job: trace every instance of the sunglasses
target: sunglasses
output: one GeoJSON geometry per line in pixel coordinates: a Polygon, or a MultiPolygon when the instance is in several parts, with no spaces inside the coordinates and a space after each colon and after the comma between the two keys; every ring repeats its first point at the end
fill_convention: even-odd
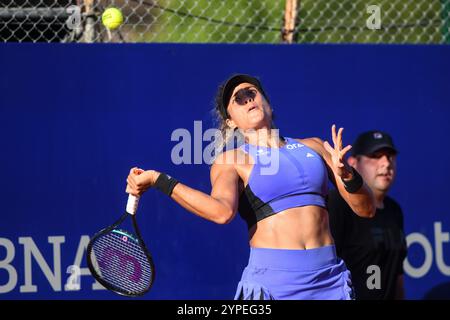
{"type": "Polygon", "coordinates": [[[365,156],[374,159],[379,159],[386,155],[388,159],[392,161],[396,155],[396,152],[388,149],[381,149],[383,150],[376,151],[365,156]]]}
{"type": "Polygon", "coordinates": [[[254,100],[257,94],[257,90],[251,87],[246,87],[248,88],[245,88],[238,90],[234,96],[234,101],[239,105],[245,105],[248,100],[254,100]]]}

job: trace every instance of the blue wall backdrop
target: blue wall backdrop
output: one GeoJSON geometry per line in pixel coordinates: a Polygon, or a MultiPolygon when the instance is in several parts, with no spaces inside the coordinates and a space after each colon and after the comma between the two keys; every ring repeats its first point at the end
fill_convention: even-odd
{"type": "MultiPolygon", "coordinates": [[[[136,166],[168,172],[190,186],[209,192],[209,166],[201,159],[194,164],[194,155],[186,155],[192,164],[175,165],[171,159],[172,149],[179,141],[171,141],[171,133],[178,128],[186,128],[192,135],[192,146],[202,141],[202,134],[194,135],[194,121],[201,121],[202,132],[213,126],[210,113],[217,85],[232,73],[243,72],[258,75],[262,80],[271,99],[282,134],[293,137],[317,136],[330,141],[330,128],[333,123],[345,127],[344,142],[350,144],[360,131],[377,128],[392,133],[399,150],[397,180],[390,193],[403,206],[406,232],[410,245],[406,266],[406,292],[409,299],[440,296],[450,298],[450,210],[447,205],[450,153],[447,143],[450,127],[450,46],[389,46],[327,45],[297,46],[247,45],[96,45],[0,44],[0,299],[124,299],[114,294],[97,288],[87,270],[84,252],[89,236],[116,219],[122,212],[126,201],[125,180],[130,168],[136,166]],[[67,268],[74,264],[81,265],[81,288],[77,291],[66,290],[65,284],[71,275],[67,268]]],[[[230,225],[217,225],[192,215],[164,196],[150,189],[141,201],[138,219],[147,243],[153,253],[157,269],[156,283],[145,299],[231,299],[248,257],[246,226],[238,216],[230,225]]]]}

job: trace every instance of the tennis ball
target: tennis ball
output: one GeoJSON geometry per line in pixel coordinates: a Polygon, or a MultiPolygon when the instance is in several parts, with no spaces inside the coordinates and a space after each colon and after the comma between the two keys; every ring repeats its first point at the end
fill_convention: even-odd
{"type": "Polygon", "coordinates": [[[102,15],[102,22],[108,29],[113,30],[119,27],[123,22],[123,16],[120,10],[116,8],[112,7],[106,9],[102,15]]]}

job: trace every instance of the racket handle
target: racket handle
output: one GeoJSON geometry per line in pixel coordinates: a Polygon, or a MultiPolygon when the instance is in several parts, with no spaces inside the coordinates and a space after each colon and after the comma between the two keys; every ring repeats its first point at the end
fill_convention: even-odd
{"type": "Polygon", "coordinates": [[[130,194],[129,195],[126,208],[127,213],[133,215],[136,213],[139,201],[139,196],[135,196],[130,194]]]}

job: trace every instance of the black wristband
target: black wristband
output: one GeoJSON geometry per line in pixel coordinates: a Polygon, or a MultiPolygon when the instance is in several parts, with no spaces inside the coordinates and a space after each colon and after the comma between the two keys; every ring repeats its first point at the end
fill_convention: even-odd
{"type": "Polygon", "coordinates": [[[172,193],[174,188],[179,182],[179,181],[172,177],[164,173],[160,173],[160,174],[155,183],[154,187],[169,196],[171,196],[172,193]]]}
{"type": "Polygon", "coordinates": [[[360,174],[352,167],[351,166],[352,174],[353,176],[351,180],[347,181],[345,181],[342,179],[341,179],[344,184],[345,189],[350,193],[355,193],[361,188],[363,184],[363,180],[360,174]]]}

